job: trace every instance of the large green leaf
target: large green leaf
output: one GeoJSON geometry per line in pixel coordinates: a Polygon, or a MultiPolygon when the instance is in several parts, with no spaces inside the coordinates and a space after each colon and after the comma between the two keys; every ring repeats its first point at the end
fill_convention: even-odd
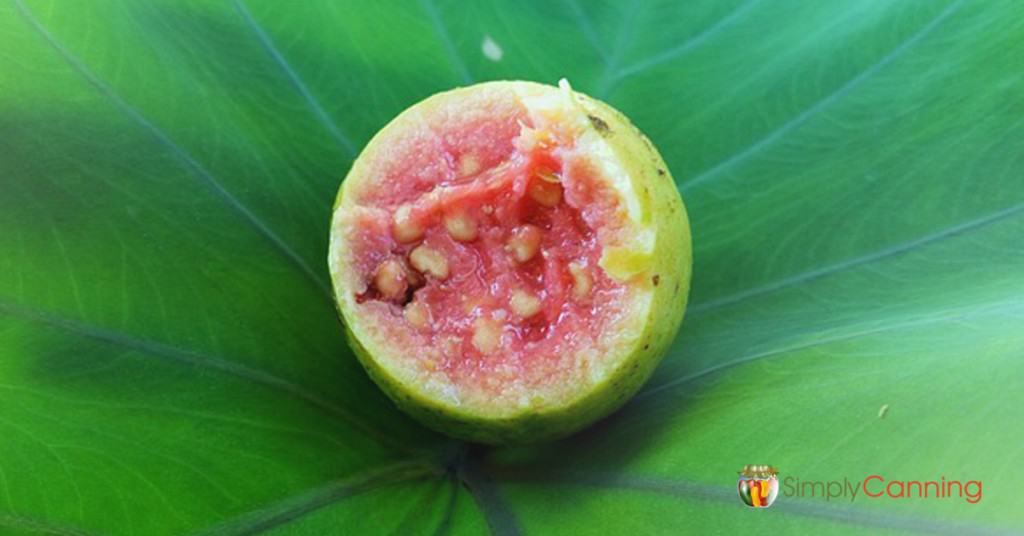
{"type": "Polygon", "coordinates": [[[741,530],[807,532],[1011,532],[1024,526],[1024,23],[1017,1],[881,1],[525,2],[135,1],[4,0],[0,13],[0,534],[477,534],[737,533],[741,530]],[[560,77],[624,110],[659,145],[681,186],[693,221],[696,265],[690,313],[676,344],[644,392],[620,412],[581,434],[553,445],[490,450],[458,444],[423,429],[396,412],[364,375],[345,345],[328,294],[325,255],[332,196],[358,149],[397,112],[436,91],[484,79],[517,78],[553,82],[560,77]],[[736,471],[746,463],[770,463],[801,479],[981,480],[983,499],[834,499],[781,497],[769,511],[746,510],[735,496],[736,471]],[[496,62],[480,48],[488,35],[504,52],[496,62]]]}

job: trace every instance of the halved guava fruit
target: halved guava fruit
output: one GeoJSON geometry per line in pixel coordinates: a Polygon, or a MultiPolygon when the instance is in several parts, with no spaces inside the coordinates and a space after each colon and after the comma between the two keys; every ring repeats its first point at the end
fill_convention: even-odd
{"type": "Polygon", "coordinates": [[[564,80],[556,87],[527,82],[489,82],[441,93],[410,107],[379,132],[359,156],[341,187],[333,213],[329,260],[335,295],[352,347],[374,381],[405,411],[428,426],[453,436],[482,443],[524,443],[556,438],[574,432],[619,407],[645,383],[678,330],[686,304],[691,268],[690,230],[683,203],[664,162],[649,141],[619,112],[570,88],[564,80]]]}

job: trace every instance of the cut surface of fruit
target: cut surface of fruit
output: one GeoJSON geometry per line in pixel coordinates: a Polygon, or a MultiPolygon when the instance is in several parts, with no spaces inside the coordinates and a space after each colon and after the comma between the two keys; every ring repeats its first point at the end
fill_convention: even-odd
{"type": "Polygon", "coordinates": [[[445,432],[480,441],[529,440],[571,431],[621,403],[649,374],[654,365],[631,363],[666,337],[651,330],[659,282],[674,284],[678,310],[663,331],[675,331],[681,318],[689,275],[689,234],[681,202],[656,153],[639,133],[622,128],[619,137],[632,136],[653,156],[649,175],[667,181],[675,202],[655,198],[667,188],[637,176],[609,136],[609,123],[620,124],[611,110],[572,91],[565,83],[559,88],[517,81],[482,84],[438,95],[406,111],[381,132],[358,159],[342,188],[333,219],[330,262],[337,300],[351,337],[371,375],[403,408],[445,432]],[[686,246],[659,252],[659,234],[666,226],[656,213],[662,204],[677,223],[686,246]]]}

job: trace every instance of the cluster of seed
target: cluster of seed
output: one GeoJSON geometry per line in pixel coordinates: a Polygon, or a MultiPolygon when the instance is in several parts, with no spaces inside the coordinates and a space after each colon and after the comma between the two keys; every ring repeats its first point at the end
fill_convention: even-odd
{"type": "MultiPolygon", "coordinates": [[[[448,261],[441,252],[425,244],[419,244],[410,251],[406,259],[387,259],[378,266],[373,277],[373,285],[384,300],[403,302],[408,298],[410,289],[424,285],[426,276],[442,282],[450,276],[448,261]]],[[[543,231],[535,225],[523,224],[512,229],[504,249],[513,261],[519,264],[527,263],[539,254],[543,231]]],[[[562,201],[562,187],[557,176],[542,170],[527,188],[527,193],[533,201],[546,208],[553,208],[562,201]]],[[[403,244],[411,244],[421,239],[426,231],[424,225],[412,217],[412,207],[406,204],[398,207],[393,216],[391,232],[396,241],[403,244]]],[[[462,209],[450,209],[442,215],[443,226],[453,240],[466,243],[478,238],[478,223],[462,209]]],[[[492,319],[479,318],[474,321],[472,343],[483,354],[492,353],[499,347],[501,326],[492,319]]],[[[528,291],[517,289],[512,292],[509,303],[512,312],[521,319],[528,319],[539,313],[542,307],[541,299],[528,291]]],[[[573,297],[582,299],[589,295],[593,286],[593,280],[585,264],[580,262],[571,262],[568,267],[573,283],[573,297]]],[[[405,305],[404,317],[414,328],[425,328],[430,322],[430,310],[421,302],[411,301],[405,305]]],[[[475,161],[462,163],[462,172],[476,173],[478,165],[475,161]]]]}

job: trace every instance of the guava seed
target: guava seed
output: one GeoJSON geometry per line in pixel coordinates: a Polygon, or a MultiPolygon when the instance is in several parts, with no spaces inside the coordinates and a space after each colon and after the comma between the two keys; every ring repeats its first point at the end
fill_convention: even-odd
{"type": "Polygon", "coordinates": [[[414,301],[408,304],[405,308],[403,313],[407,321],[414,327],[419,328],[423,328],[428,325],[430,318],[429,311],[423,303],[414,301]]]}
{"type": "Polygon", "coordinates": [[[510,299],[510,304],[514,312],[522,318],[529,318],[536,314],[540,311],[542,303],[540,299],[533,295],[521,290],[515,290],[510,299]]]}
{"type": "Polygon", "coordinates": [[[493,353],[497,349],[500,339],[501,329],[494,321],[484,318],[477,318],[474,322],[474,330],[472,340],[473,346],[482,353],[487,354],[493,353]]]}
{"type": "Polygon", "coordinates": [[[396,300],[402,297],[406,292],[408,285],[405,271],[401,263],[393,259],[389,259],[380,264],[376,272],[374,279],[374,286],[386,300],[396,300]]]}
{"type": "Polygon", "coordinates": [[[444,224],[450,236],[455,240],[462,242],[469,242],[475,240],[477,236],[477,224],[472,218],[463,211],[458,210],[453,212],[446,214],[444,218],[444,224]]]}
{"type": "Polygon", "coordinates": [[[528,189],[528,193],[532,199],[542,206],[550,208],[557,206],[561,202],[562,196],[562,188],[557,179],[553,174],[546,172],[542,172],[538,174],[540,180],[534,180],[530,185],[528,189]]]}
{"type": "Polygon", "coordinates": [[[574,261],[569,264],[568,268],[573,280],[573,294],[575,298],[580,299],[584,298],[590,294],[593,285],[593,281],[591,276],[584,265],[580,262],[574,261]]]}
{"type": "Polygon", "coordinates": [[[394,215],[394,221],[392,231],[395,239],[401,243],[407,243],[415,241],[422,237],[425,231],[422,225],[412,220],[411,215],[411,207],[408,205],[402,205],[396,211],[394,215]]]}
{"type": "Polygon", "coordinates": [[[475,174],[480,171],[481,167],[479,160],[472,154],[463,154],[458,161],[458,172],[461,177],[467,177],[475,174]]]}
{"type": "Polygon", "coordinates": [[[409,257],[410,264],[417,270],[430,275],[440,280],[446,279],[449,274],[449,269],[447,261],[443,255],[436,250],[425,245],[419,245],[410,252],[409,257]]]}
{"type": "Polygon", "coordinates": [[[510,239],[507,244],[507,249],[512,255],[515,260],[520,263],[525,263],[532,259],[538,252],[541,240],[541,230],[536,226],[529,224],[517,227],[512,231],[510,239]]]}

